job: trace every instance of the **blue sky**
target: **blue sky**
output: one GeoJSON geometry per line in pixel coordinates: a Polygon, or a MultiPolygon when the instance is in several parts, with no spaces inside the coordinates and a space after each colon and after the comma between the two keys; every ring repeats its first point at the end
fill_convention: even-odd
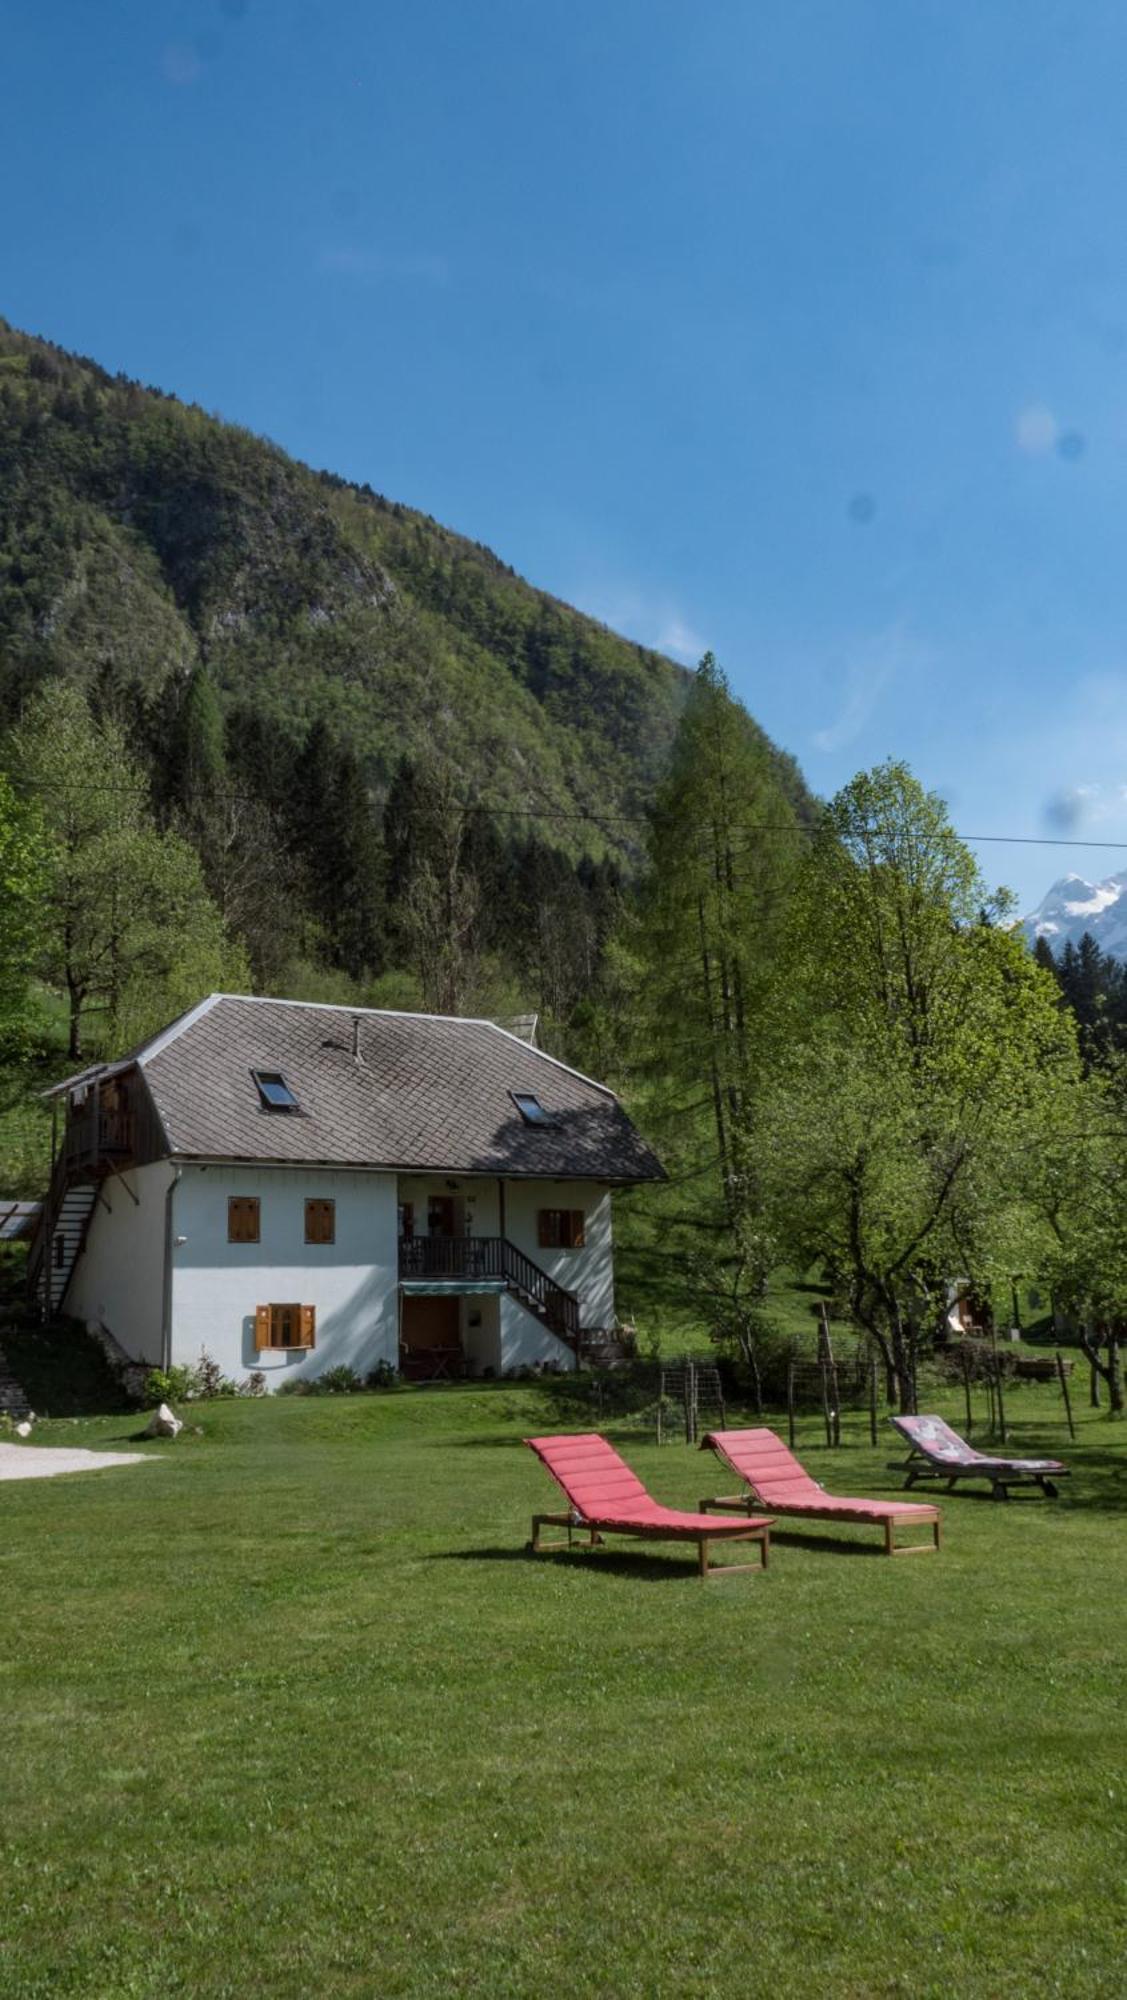
{"type": "MultiPolygon", "coordinates": [[[[823,793],[890,752],[947,796],[964,831],[1127,841],[1127,262],[1121,249],[1127,202],[1127,8],[1094,0],[701,0],[226,0],[43,0],[6,10],[0,80],[9,192],[0,239],[0,309],[10,320],[211,408],[487,542],[533,581],[687,661],[712,645],[745,701],[823,793]]],[[[982,849],[986,870],[1031,902],[1066,868],[1106,874],[1127,854],[1012,847],[982,849]]]]}

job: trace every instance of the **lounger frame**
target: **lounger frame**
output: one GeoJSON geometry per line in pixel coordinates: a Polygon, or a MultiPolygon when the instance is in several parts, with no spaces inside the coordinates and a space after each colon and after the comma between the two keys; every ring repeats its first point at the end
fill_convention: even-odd
{"type": "Polygon", "coordinates": [[[820,1510],[813,1504],[809,1507],[796,1506],[792,1508],[777,1502],[758,1501],[752,1492],[741,1495],[717,1496],[699,1500],[700,1512],[750,1513],[761,1507],[769,1506],[773,1515],[781,1521],[805,1519],[822,1521],[829,1525],[840,1522],[850,1526],[878,1526],[883,1530],[884,1552],[891,1557],[937,1552],[941,1546],[941,1519],[937,1509],[930,1521],[921,1521],[915,1512],[910,1516],[890,1512],[879,1521],[850,1521],[837,1510],[820,1510]],[[914,1526],[929,1526],[932,1532],[932,1540],[913,1542],[896,1542],[895,1531],[902,1521],[914,1526]]]}
{"type": "Polygon", "coordinates": [[[1001,1501],[1009,1500],[1009,1487],[1036,1486],[1049,1498],[1059,1498],[1058,1479],[1070,1476],[1070,1468],[1062,1467],[1051,1473],[1040,1473],[1007,1467],[1003,1460],[996,1469],[986,1462],[963,1465],[939,1464],[914,1450],[906,1459],[892,1462],[889,1469],[906,1472],[905,1490],[910,1491],[923,1481],[942,1482],[949,1493],[961,1479],[987,1479],[991,1484],[991,1498],[1001,1501]]]}
{"type": "Polygon", "coordinates": [[[712,1539],[705,1533],[672,1529],[661,1524],[650,1527],[641,1524],[629,1527],[605,1523],[594,1524],[568,1511],[533,1514],[530,1553],[545,1554],[573,1548],[575,1533],[588,1536],[587,1547],[601,1546],[607,1534],[620,1535],[633,1539],[676,1542],[696,1542],[698,1552],[698,1570],[701,1578],[745,1573],[768,1567],[770,1523],[757,1520],[742,1534],[727,1533],[722,1539],[726,1543],[758,1543],[759,1561],[735,1564],[710,1564],[709,1555],[712,1539]],[[543,1526],[566,1527],[567,1537],[545,1543],[540,1531],[543,1526]]]}

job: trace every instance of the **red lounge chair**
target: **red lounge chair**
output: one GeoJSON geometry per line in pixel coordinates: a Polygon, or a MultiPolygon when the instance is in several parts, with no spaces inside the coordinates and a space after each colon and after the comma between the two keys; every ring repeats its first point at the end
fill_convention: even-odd
{"type": "Polygon", "coordinates": [[[727,1574],[755,1567],[748,1563],[709,1568],[708,1554],[710,1541],[753,1541],[759,1544],[760,1566],[767,1567],[770,1519],[749,1515],[741,1522],[720,1522],[707,1516],[668,1508],[655,1501],[613,1447],[597,1433],[524,1439],[566,1494],[569,1511],[533,1515],[531,1547],[534,1551],[570,1546],[574,1529],[588,1531],[592,1547],[608,1533],[654,1540],[689,1541],[697,1543],[700,1576],[727,1574]],[[568,1527],[568,1540],[541,1544],[540,1529],[545,1524],[568,1527]]]}
{"type": "Polygon", "coordinates": [[[1057,1497],[1056,1479],[1070,1475],[1068,1465],[1049,1459],[1020,1459],[999,1457],[979,1453],[937,1415],[891,1417],[891,1421],[912,1448],[904,1466],[907,1471],[906,1488],[911,1489],[919,1479],[945,1479],[950,1491],[960,1478],[987,1478],[991,1483],[993,1499],[1006,1500],[1011,1485],[1034,1484],[1048,1497],[1057,1497]]]}
{"type": "Polygon", "coordinates": [[[929,1552],[940,1547],[940,1514],[933,1505],[883,1501],[830,1495],[808,1474],[782,1440],[767,1428],[706,1434],[701,1447],[713,1450],[747,1486],[745,1494],[700,1501],[701,1510],[749,1511],[753,1505],[765,1506],[773,1516],[792,1516],[881,1526],[884,1533],[885,1552],[889,1555],[929,1552]],[[896,1526],[928,1526],[932,1531],[933,1541],[896,1544],[894,1537],[896,1526]]]}

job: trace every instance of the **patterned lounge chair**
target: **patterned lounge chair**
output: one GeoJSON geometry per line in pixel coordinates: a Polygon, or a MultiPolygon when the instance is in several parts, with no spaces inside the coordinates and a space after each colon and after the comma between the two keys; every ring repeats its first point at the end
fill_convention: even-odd
{"type": "Polygon", "coordinates": [[[768,1428],[707,1433],[702,1442],[746,1484],[743,1494],[700,1501],[702,1511],[749,1512],[755,1504],[770,1510],[771,1516],[787,1516],[879,1526],[883,1530],[885,1551],[889,1556],[938,1550],[940,1543],[940,1514],[933,1505],[836,1496],[829,1494],[808,1474],[783,1441],[768,1428]],[[931,1540],[896,1543],[896,1528],[929,1528],[931,1540]]]}
{"type": "Polygon", "coordinates": [[[993,1498],[1007,1500],[1009,1486],[1033,1484],[1051,1498],[1057,1495],[1056,1479],[1070,1475],[1067,1465],[1051,1459],[1015,1459],[979,1453],[937,1415],[893,1416],[890,1420],[912,1448],[905,1462],[907,1490],[923,1479],[946,1479],[949,1491],[961,1479],[982,1478],[990,1480],[993,1498]]]}
{"type": "Polygon", "coordinates": [[[655,1501],[609,1442],[594,1433],[525,1439],[564,1492],[569,1504],[568,1511],[533,1515],[531,1549],[536,1552],[570,1546],[574,1529],[585,1531],[594,1547],[607,1533],[654,1540],[689,1541],[697,1544],[700,1576],[726,1574],[755,1567],[751,1562],[709,1568],[709,1546],[712,1541],[757,1543],[761,1567],[767,1567],[771,1519],[749,1515],[739,1522],[721,1522],[707,1516],[668,1508],[655,1501]],[[567,1538],[542,1545],[540,1531],[545,1524],[567,1527],[567,1538]]]}

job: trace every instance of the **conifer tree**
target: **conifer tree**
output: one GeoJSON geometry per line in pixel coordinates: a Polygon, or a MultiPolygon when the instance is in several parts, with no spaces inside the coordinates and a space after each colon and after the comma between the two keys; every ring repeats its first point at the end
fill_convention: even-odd
{"type": "Polygon", "coordinates": [[[711,1159],[717,1171],[723,1211],[732,1225],[754,1195],[754,1129],[760,1017],[788,887],[801,854],[801,829],[779,786],[767,742],[730,690],[711,653],[698,667],[673,748],[671,766],[653,807],[640,945],[644,970],[639,1000],[650,1075],[661,1076],[668,1131],[711,1159]]]}
{"type": "Polygon", "coordinates": [[[294,846],[304,869],[311,904],[324,931],[330,962],[355,978],[380,970],[384,956],[384,854],[379,821],[353,750],[336,742],[325,722],[314,723],[297,763],[291,805],[294,846]]]}

